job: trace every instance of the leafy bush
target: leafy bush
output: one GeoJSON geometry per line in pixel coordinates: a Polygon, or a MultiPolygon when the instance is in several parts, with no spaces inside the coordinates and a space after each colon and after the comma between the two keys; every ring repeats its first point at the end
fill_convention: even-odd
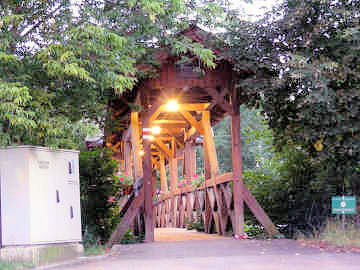
{"type": "MultiPolygon", "coordinates": [[[[327,179],[322,164],[316,162],[299,148],[289,146],[282,152],[277,154],[270,162],[268,166],[261,169],[248,171],[244,172],[244,181],[252,193],[263,207],[275,224],[279,225],[280,231],[289,237],[293,237],[296,233],[300,232],[306,235],[312,235],[321,228],[330,214],[330,206],[331,196],[338,194],[341,183],[332,182],[327,179]]],[[[249,214],[246,219],[253,219],[253,216],[249,214]]]]}
{"type": "Polygon", "coordinates": [[[187,224],[186,226],[187,230],[195,230],[200,232],[204,232],[205,230],[203,221],[201,217],[196,217],[193,222],[186,221],[185,223],[187,224]]]}
{"type": "Polygon", "coordinates": [[[84,243],[85,247],[103,244],[110,236],[116,225],[120,221],[119,214],[119,207],[116,200],[122,193],[121,185],[119,183],[119,179],[114,175],[118,166],[116,161],[112,159],[112,151],[105,149],[97,149],[93,151],[85,152],[80,153],[80,184],[81,196],[82,218],[82,227],[84,243]]]}
{"type": "Polygon", "coordinates": [[[244,224],[244,231],[249,238],[265,238],[265,233],[263,227],[259,225],[255,224],[244,224]]]}
{"type": "Polygon", "coordinates": [[[140,243],[144,242],[144,235],[142,235],[136,236],[130,228],[124,235],[120,241],[121,244],[129,244],[140,243]]]}

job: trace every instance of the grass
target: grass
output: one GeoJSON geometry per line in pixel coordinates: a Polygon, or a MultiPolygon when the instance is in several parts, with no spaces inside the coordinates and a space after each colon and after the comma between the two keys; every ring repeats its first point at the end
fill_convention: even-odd
{"type": "Polygon", "coordinates": [[[344,251],[349,250],[360,252],[360,228],[352,221],[348,220],[345,224],[345,230],[343,229],[343,225],[341,220],[337,219],[338,220],[328,220],[324,228],[320,231],[313,237],[306,237],[303,235],[298,235],[297,239],[304,245],[312,247],[316,247],[328,249],[340,249],[344,251]]]}
{"type": "Polygon", "coordinates": [[[353,222],[347,223],[344,230],[343,230],[341,221],[337,220],[338,221],[328,221],[326,226],[322,233],[321,232],[319,236],[319,240],[322,240],[334,245],[338,246],[342,246],[346,248],[354,247],[360,247],[360,231],[357,227],[353,222]]]}
{"type": "Polygon", "coordinates": [[[34,268],[34,265],[29,263],[16,263],[4,262],[0,262],[0,270],[18,270],[23,269],[34,268]]]}
{"type": "Polygon", "coordinates": [[[94,245],[96,246],[92,246],[85,248],[84,253],[85,256],[91,256],[104,254],[106,252],[106,248],[104,246],[98,245],[94,245]]]}

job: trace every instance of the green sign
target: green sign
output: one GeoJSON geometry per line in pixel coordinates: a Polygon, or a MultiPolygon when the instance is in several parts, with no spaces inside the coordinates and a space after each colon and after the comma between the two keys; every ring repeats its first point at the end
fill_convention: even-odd
{"type": "Polygon", "coordinates": [[[332,214],[356,214],[356,197],[354,196],[334,196],[336,197],[332,197],[332,214]]]}

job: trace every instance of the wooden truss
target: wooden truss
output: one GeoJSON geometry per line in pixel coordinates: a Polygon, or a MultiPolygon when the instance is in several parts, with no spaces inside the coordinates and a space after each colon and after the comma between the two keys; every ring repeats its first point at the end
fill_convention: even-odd
{"type": "Polygon", "coordinates": [[[154,241],[153,227],[185,227],[187,223],[199,218],[204,225],[205,232],[216,232],[223,235],[230,227],[235,234],[244,234],[244,202],[270,235],[275,235],[277,231],[274,225],[242,181],[242,168],[240,134],[240,113],[224,100],[224,94],[211,91],[209,92],[217,103],[232,115],[232,138],[233,172],[223,175],[219,175],[219,169],[211,125],[210,113],[211,103],[187,104],[180,104],[176,112],[169,112],[165,104],[155,107],[140,121],[138,112],[131,112],[131,123],[128,130],[123,134],[123,145],[124,169],[136,179],[138,187],[137,191],[129,198],[122,211],[123,215],[121,222],[113,234],[108,244],[111,245],[119,241],[124,233],[136,223],[136,231],[140,231],[145,227],[146,241],[154,241]],[[196,139],[201,139],[205,169],[205,181],[200,187],[194,188],[192,184],[196,170],[196,154],[195,147],[199,144],[196,139]],[[143,140],[140,133],[144,127],[150,128],[155,125],[160,127],[160,134],[153,134],[153,140],[143,140]],[[154,180],[152,176],[156,169],[160,175],[160,194],[156,190],[154,180]],[[183,163],[183,175],[184,181],[179,186],[178,175],[178,163],[181,159],[183,163]],[[140,155],[141,151],[145,151],[145,156],[140,155]],[[167,178],[166,170],[168,170],[169,182],[167,178]]]}

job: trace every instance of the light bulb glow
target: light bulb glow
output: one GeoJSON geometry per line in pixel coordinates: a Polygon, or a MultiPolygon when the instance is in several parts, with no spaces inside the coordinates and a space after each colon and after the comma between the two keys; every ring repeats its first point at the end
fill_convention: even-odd
{"type": "Polygon", "coordinates": [[[142,156],[146,153],[142,150],[140,150],[139,153],[140,156],[142,156]]]}
{"type": "Polygon", "coordinates": [[[151,133],[157,135],[155,134],[160,134],[161,132],[161,128],[158,126],[153,126],[151,130],[151,133]]]}
{"type": "Polygon", "coordinates": [[[179,105],[176,100],[169,100],[167,104],[166,105],[166,110],[170,112],[175,112],[179,110],[179,105]]]}

